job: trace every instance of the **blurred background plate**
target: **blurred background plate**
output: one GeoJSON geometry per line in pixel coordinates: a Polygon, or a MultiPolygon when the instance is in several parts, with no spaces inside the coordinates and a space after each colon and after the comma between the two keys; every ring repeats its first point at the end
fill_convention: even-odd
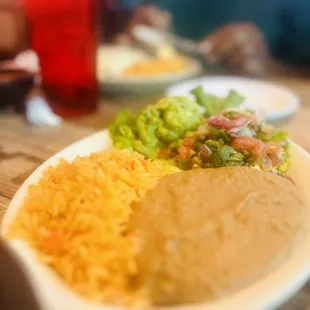
{"type": "Polygon", "coordinates": [[[189,63],[187,68],[179,71],[159,73],[155,74],[135,76],[122,76],[122,70],[138,61],[147,59],[149,56],[145,51],[127,46],[122,46],[110,45],[108,46],[102,46],[98,49],[97,58],[97,76],[100,84],[100,88],[105,92],[109,92],[127,94],[144,94],[150,92],[164,91],[170,85],[178,81],[194,77],[198,75],[202,72],[202,67],[201,63],[193,58],[188,58],[189,63]]]}
{"type": "Polygon", "coordinates": [[[231,77],[203,77],[179,83],[173,85],[166,90],[165,95],[167,96],[184,95],[188,95],[191,90],[198,85],[202,85],[205,91],[218,96],[226,96],[230,89],[235,90],[246,98],[244,105],[247,107],[260,113],[268,120],[273,121],[288,118],[295,114],[299,107],[300,103],[299,97],[291,90],[282,86],[269,82],[247,78],[231,77]]]}

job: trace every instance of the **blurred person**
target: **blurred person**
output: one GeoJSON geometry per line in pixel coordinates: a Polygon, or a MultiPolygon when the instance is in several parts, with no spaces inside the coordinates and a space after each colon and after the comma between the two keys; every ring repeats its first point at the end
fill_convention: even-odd
{"type": "Polygon", "coordinates": [[[146,2],[138,8],[133,15],[124,32],[119,34],[116,38],[116,42],[127,44],[132,43],[131,29],[137,24],[144,24],[158,28],[167,29],[172,27],[177,35],[199,41],[199,45],[205,52],[203,56],[204,60],[207,65],[221,64],[229,68],[236,73],[262,76],[283,74],[298,75],[310,75],[309,69],[310,59],[310,21],[309,17],[310,5],[309,0],[262,0],[258,1],[242,0],[229,1],[225,0],[153,0],[150,5],[146,2]]]}
{"type": "MultiPolygon", "coordinates": [[[[234,0],[230,1],[224,0],[213,1],[209,0],[154,0],[150,1],[144,0],[134,0],[135,5],[142,3],[130,20],[124,32],[119,34],[116,39],[119,43],[131,43],[130,31],[135,24],[145,24],[165,29],[172,27],[178,35],[200,41],[200,46],[205,47],[204,59],[207,65],[221,64],[231,69],[236,73],[259,75],[288,74],[295,75],[309,75],[310,53],[310,21],[308,17],[310,10],[310,2],[306,0],[234,0]]],[[[0,0],[0,60],[12,58],[29,47],[30,43],[26,20],[23,8],[23,0],[0,0]]],[[[125,2],[133,0],[121,0],[125,2]]]]}
{"type": "Polygon", "coordinates": [[[29,40],[27,28],[26,18],[24,12],[23,5],[23,1],[17,0],[0,0],[0,60],[12,58],[21,52],[29,47],[29,40]]]}

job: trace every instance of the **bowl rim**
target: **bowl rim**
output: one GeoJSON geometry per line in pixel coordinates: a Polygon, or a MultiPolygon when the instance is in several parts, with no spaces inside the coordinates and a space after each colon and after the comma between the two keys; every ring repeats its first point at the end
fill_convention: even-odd
{"type": "Polygon", "coordinates": [[[289,88],[277,83],[273,81],[268,81],[250,77],[230,76],[222,75],[224,76],[204,76],[198,77],[184,81],[180,81],[173,84],[166,89],[165,94],[168,97],[177,95],[177,89],[186,89],[189,87],[193,87],[196,85],[212,82],[224,83],[231,82],[236,82],[242,84],[248,84],[255,85],[259,87],[269,88],[273,88],[275,90],[284,94],[287,99],[287,103],[285,107],[276,111],[269,112],[266,118],[270,121],[273,121],[282,119],[287,118],[291,116],[296,113],[300,106],[300,98],[294,91],[289,88]]]}
{"type": "Polygon", "coordinates": [[[97,52],[97,75],[98,81],[104,85],[110,86],[131,85],[140,85],[165,84],[196,76],[202,72],[203,68],[201,62],[197,59],[193,57],[186,55],[182,56],[189,60],[189,65],[186,69],[177,71],[164,73],[156,75],[145,75],[129,77],[125,77],[119,76],[115,77],[111,76],[112,77],[104,76],[101,72],[99,67],[99,60],[104,50],[110,51],[117,50],[122,50],[126,49],[134,51],[139,51],[143,52],[143,50],[131,46],[127,46],[114,44],[109,44],[105,45],[99,45],[97,52]]]}

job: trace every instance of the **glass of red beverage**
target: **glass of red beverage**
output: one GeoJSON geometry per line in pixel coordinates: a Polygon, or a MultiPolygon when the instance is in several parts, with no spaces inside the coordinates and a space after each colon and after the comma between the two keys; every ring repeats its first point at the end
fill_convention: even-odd
{"type": "Polygon", "coordinates": [[[99,2],[96,0],[25,0],[25,10],[29,23],[32,47],[36,52],[39,58],[42,82],[42,85],[53,110],[58,114],[66,117],[84,115],[95,111],[98,103],[98,85],[96,75],[96,55],[99,42],[99,2]]]}

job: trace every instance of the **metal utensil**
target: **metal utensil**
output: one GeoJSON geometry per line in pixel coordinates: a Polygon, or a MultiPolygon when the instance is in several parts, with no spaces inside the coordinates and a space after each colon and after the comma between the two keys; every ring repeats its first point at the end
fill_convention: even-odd
{"type": "Polygon", "coordinates": [[[156,54],[161,55],[172,55],[179,51],[183,53],[194,55],[201,55],[206,53],[210,51],[212,47],[211,45],[207,43],[202,45],[194,41],[181,38],[171,33],[159,30],[148,26],[142,25],[136,25],[133,29],[133,34],[136,40],[157,51],[156,54]]]}

